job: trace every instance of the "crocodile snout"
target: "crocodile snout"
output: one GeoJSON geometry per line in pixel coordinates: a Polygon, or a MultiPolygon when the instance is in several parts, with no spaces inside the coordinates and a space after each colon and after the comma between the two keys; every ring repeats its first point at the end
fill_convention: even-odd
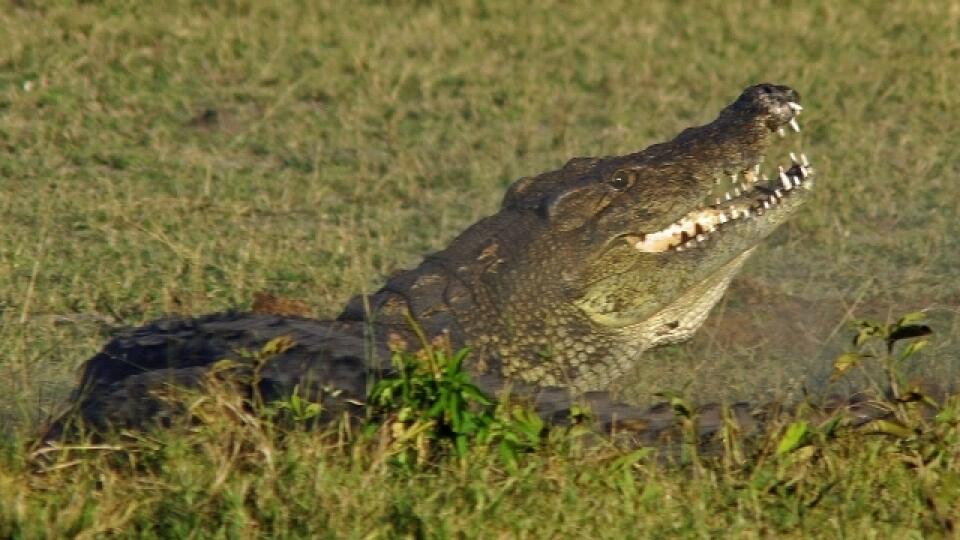
{"type": "Polygon", "coordinates": [[[772,131],[778,131],[786,125],[790,125],[795,131],[800,131],[795,117],[803,110],[800,104],[800,94],[795,90],[787,86],[768,83],[762,83],[747,88],[743,93],[738,101],[748,108],[756,110],[767,115],[766,125],[772,131]]]}

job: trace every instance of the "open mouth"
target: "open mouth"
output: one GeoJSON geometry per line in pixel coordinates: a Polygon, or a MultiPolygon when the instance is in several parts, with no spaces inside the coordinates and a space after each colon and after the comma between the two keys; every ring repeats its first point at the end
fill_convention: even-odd
{"type": "MultiPolygon", "coordinates": [[[[648,253],[677,252],[698,247],[722,230],[746,221],[762,217],[767,213],[778,211],[784,202],[811,188],[813,184],[813,169],[806,155],[798,152],[789,152],[790,166],[778,165],[774,173],[763,171],[761,161],[726,179],[719,179],[715,187],[699,207],[663,229],[654,232],[629,235],[626,239],[639,251],[648,253]]],[[[787,123],[793,131],[800,132],[800,127],[796,117],[803,109],[798,103],[788,102],[793,115],[787,123]]],[[[787,136],[783,126],[776,129],[781,137],[787,136]]]]}

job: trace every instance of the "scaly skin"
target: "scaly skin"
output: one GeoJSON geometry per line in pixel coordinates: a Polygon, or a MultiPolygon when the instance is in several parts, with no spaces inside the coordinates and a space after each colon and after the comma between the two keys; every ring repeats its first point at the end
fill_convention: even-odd
{"type": "MultiPolygon", "coordinates": [[[[697,329],[754,247],[804,202],[809,189],[783,190],[779,178],[770,183],[787,196],[768,211],[755,201],[768,196],[757,188],[717,210],[756,205],[764,215],[727,222],[691,249],[641,253],[632,245],[642,235],[663,229],[696,209],[705,198],[713,202],[718,178],[728,184],[730,174],[752,173],[777,130],[794,117],[799,95],[784,86],[760,85],[749,88],[711,124],[686,130],[675,139],[626,156],[573,159],[562,169],[517,181],[507,192],[500,212],[473,225],[444,250],[428,257],[419,267],[390,279],[384,288],[367,300],[375,317],[366,317],[362,298],[352,301],[340,319],[368,320],[401,325],[408,309],[423,327],[434,331],[447,328],[474,350],[474,372],[498,371],[505,377],[534,384],[569,386],[581,391],[604,389],[648,347],[688,339],[697,329]]],[[[812,185],[809,170],[804,187],[812,185]]]]}
{"type": "MultiPolygon", "coordinates": [[[[311,399],[324,401],[329,417],[358,407],[372,378],[389,370],[388,342],[418,344],[409,324],[411,317],[430,339],[445,335],[455,349],[468,345],[472,350],[467,366],[482,389],[494,393],[508,384],[512,395],[529,395],[545,418],[564,418],[576,395],[590,403],[601,424],[630,426],[641,438],[654,437],[674,421],[661,409],[642,410],[617,403],[602,392],[647,348],[691,337],[755,246],[803,203],[812,184],[812,170],[796,162],[770,182],[761,178],[756,169],[772,139],[799,114],[799,95],[788,87],[764,84],[748,88],[710,124],[685,130],[673,140],[626,156],[572,159],[562,169],[519,180],[509,188],[499,212],[474,224],[443,250],[427,257],[417,268],[397,274],[373,295],[353,298],[336,321],[237,313],[218,314],[197,319],[166,319],[123,333],[87,362],[68,411],[51,425],[47,438],[59,436],[68,422],[78,418],[97,430],[113,426],[141,427],[178,413],[154,393],[170,385],[199,387],[223,358],[238,358],[278,336],[291,337],[293,346],[270,359],[251,379],[265,399],[282,398],[297,389],[311,399]]],[[[721,423],[719,414],[715,422],[703,424],[709,432],[721,423]]]]}

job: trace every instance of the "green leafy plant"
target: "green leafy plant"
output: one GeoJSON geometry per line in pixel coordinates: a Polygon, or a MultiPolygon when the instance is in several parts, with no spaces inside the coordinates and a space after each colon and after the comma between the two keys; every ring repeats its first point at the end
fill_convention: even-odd
{"type": "MultiPolygon", "coordinates": [[[[917,434],[910,426],[903,404],[920,402],[939,410],[939,405],[925,395],[923,391],[908,384],[904,375],[904,368],[930,343],[925,337],[933,333],[926,321],[926,314],[922,312],[911,312],[888,324],[870,319],[858,319],[853,321],[852,326],[855,333],[852,340],[853,350],[841,354],[834,360],[831,381],[836,382],[868,361],[880,362],[884,375],[884,383],[890,399],[878,401],[874,405],[890,410],[891,418],[878,418],[869,422],[864,429],[870,432],[887,434],[900,439],[909,439],[917,434]]],[[[843,425],[842,417],[834,416],[817,425],[805,419],[799,419],[786,426],[779,438],[776,448],[776,455],[781,456],[802,450],[806,458],[813,453],[815,443],[833,437],[837,429],[843,425]]]]}
{"type": "Polygon", "coordinates": [[[535,448],[540,444],[545,430],[543,421],[535,412],[515,404],[497,404],[472,383],[468,372],[464,370],[464,362],[470,352],[466,348],[453,353],[446,343],[427,343],[419,352],[395,351],[391,359],[395,373],[376,382],[370,392],[368,400],[372,419],[369,429],[387,428],[392,439],[392,453],[400,465],[423,464],[438,450],[450,449],[457,456],[464,459],[473,448],[496,446],[504,463],[512,467],[516,465],[518,454],[535,448]]]}
{"type": "Polygon", "coordinates": [[[867,360],[876,360],[882,363],[892,397],[897,401],[916,400],[919,396],[916,390],[908,387],[903,374],[905,365],[914,359],[930,342],[923,338],[933,333],[932,329],[925,323],[926,314],[922,312],[913,312],[902,316],[895,323],[883,323],[868,319],[859,319],[852,322],[856,333],[853,338],[854,351],[843,353],[835,360],[831,380],[836,381],[867,360]],[[897,351],[899,342],[911,340],[897,351]]]}
{"type": "Polygon", "coordinates": [[[269,411],[278,414],[285,414],[289,415],[290,419],[299,424],[308,424],[319,417],[323,409],[321,403],[311,401],[304,398],[300,395],[300,387],[296,386],[293,393],[286,399],[274,401],[270,405],[269,411]]]}

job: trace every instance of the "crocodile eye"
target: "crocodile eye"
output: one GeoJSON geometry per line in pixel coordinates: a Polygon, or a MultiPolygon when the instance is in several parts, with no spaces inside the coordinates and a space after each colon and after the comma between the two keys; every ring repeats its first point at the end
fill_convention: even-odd
{"type": "Polygon", "coordinates": [[[608,179],[608,183],[613,189],[620,190],[626,189],[633,183],[633,176],[627,171],[617,171],[608,179]]]}

